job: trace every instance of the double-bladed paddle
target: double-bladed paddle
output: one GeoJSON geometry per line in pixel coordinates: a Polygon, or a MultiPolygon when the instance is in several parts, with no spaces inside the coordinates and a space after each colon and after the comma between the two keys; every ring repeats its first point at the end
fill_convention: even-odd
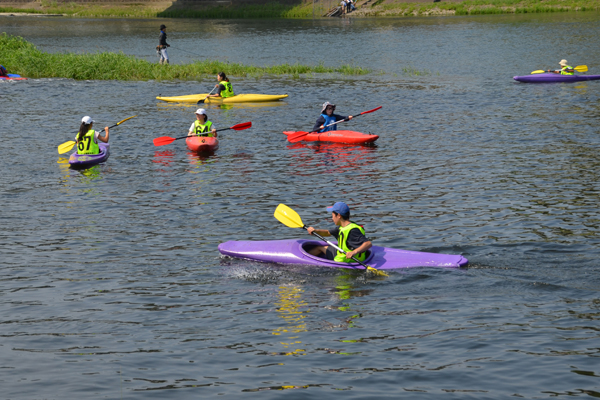
{"type": "MultiPolygon", "coordinates": [[[[279,204],[274,213],[275,218],[277,219],[285,225],[292,228],[301,228],[308,229],[307,225],[304,225],[299,215],[291,208],[283,204],[279,204]]],[[[368,271],[380,276],[389,276],[382,271],[369,266],[363,263],[352,255],[351,259],[363,266],[368,271]]],[[[328,241],[317,233],[313,231],[312,234],[344,254],[346,254],[346,252],[336,245],[328,241]]]]}
{"type": "MultiPolygon", "coordinates": [[[[153,142],[155,146],[161,146],[169,144],[176,140],[182,139],[194,136],[185,136],[177,138],[166,136],[159,137],[154,139],[153,142]]],[[[250,122],[246,122],[244,123],[238,124],[228,128],[216,129],[217,132],[231,129],[236,130],[242,130],[250,128],[253,124],[250,122]]]]}
{"type": "MultiPolygon", "coordinates": [[[[299,131],[287,136],[287,140],[292,143],[298,142],[302,140],[309,134],[318,132],[319,131],[309,132],[299,131]]],[[[380,106],[376,108],[368,111],[362,112],[359,114],[355,116],[353,116],[353,118],[376,111],[382,108],[382,106],[380,106]]],[[[343,119],[338,121],[337,121],[323,127],[323,129],[330,126],[337,124],[341,122],[347,121],[350,119],[343,119]]]]}
{"type": "MultiPolygon", "coordinates": [[[[58,146],[58,153],[61,154],[65,153],[71,150],[76,143],[75,141],[68,141],[58,146]]],[[[109,127],[109,129],[113,128],[128,120],[133,118],[137,116],[137,115],[130,117],[123,120],[109,127]]]]}
{"type": "MultiPolygon", "coordinates": [[[[587,65],[581,65],[573,68],[575,71],[582,72],[587,72],[588,70],[588,69],[587,65]]],[[[536,71],[532,71],[531,74],[537,74],[549,72],[554,72],[551,70],[546,71],[544,70],[534,70],[536,71]]]]}

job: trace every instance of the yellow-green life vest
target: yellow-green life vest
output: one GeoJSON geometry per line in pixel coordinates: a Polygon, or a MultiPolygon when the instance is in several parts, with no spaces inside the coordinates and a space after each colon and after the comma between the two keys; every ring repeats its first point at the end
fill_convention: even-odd
{"type": "Polygon", "coordinates": [[[561,69],[561,75],[574,75],[574,72],[568,72],[567,69],[574,69],[571,66],[567,65],[561,69]]]}
{"type": "Polygon", "coordinates": [[[92,155],[100,153],[100,149],[98,144],[94,140],[95,131],[91,128],[84,136],[81,140],[78,140],[79,135],[76,136],[77,146],[77,154],[88,154],[92,155]]]}
{"type": "Polygon", "coordinates": [[[222,90],[220,93],[221,97],[224,98],[230,97],[234,96],[234,94],[231,83],[227,81],[220,81],[219,83],[223,85],[225,88],[225,90],[222,90]]]}
{"type": "MultiPolygon", "coordinates": [[[[346,226],[339,228],[338,246],[342,249],[347,252],[354,250],[348,248],[347,242],[347,238],[351,230],[355,228],[358,228],[364,236],[365,232],[364,229],[360,226],[352,222],[346,226]]],[[[337,251],[337,255],[335,256],[334,261],[341,262],[346,262],[350,263],[355,262],[350,258],[348,259],[344,253],[337,251]]],[[[364,261],[366,257],[366,251],[355,255],[356,258],[361,261],[364,261]]]]}
{"type": "Polygon", "coordinates": [[[212,132],[211,133],[212,122],[210,121],[206,121],[205,124],[201,124],[200,121],[196,120],[195,122],[194,120],[195,129],[194,127],[194,132],[196,136],[207,137],[212,137],[214,136],[212,132]]]}

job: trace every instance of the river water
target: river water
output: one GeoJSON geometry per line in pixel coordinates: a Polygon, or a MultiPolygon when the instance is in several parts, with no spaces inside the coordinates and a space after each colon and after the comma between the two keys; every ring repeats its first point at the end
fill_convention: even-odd
{"type": "Polygon", "coordinates": [[[202,57],[260,65],[291,63],[338,65],[348,63],[374,69],[367,76],[230,77],[238,93],[289,93],[287,100],[267,105],[206,106],[210,119],[220,128],[252,120],[251,130],[222,132],[220,149],[212,156],[196,157],[181,140],[163,147],[153,147],[153,137],[185,135],[197,106],[160,103],[154,96],[208,92],[216,78],[203,76],[196,82],[128,82],[39,79],[0,83],[1,116],[0,321],[0,398],[13,399],[121,398],[126,399],[242,398],[278,399],[467,398],[475,399],[577,397],[600,397],[600,216],[599,209],[600,83],[531,85],[516,83],[511,77],[557,66],[561,58],[600,74],[600,17],[599,13],[541,15],[305,21],[95,20],[0,17],[0,31],[22,36],[48,52],[120,51],[154,61],[159,24],[167,24],[172,63],[188,62],[202,57]],[[220,257],[216,245],[224,241],[306,238],[306,232],[285,227],[272,216],[279,202],[296,209],[306,224],[324,228],[333,226],[325,207],[345,200],[376,245],[466,256],[471,264],[463,269],[419,268],[393,271],[386,279],[367,278],[361,273],[257,263],[220,257]],[[346,128],[381,135],[373,147],[285,142],[282,130],[310,130],[325,100],[336,103],[341,114],[355,114],[382,105],[381,110],[344,124],[346,128]],[[105,164],[83,171],[71,170],[55,148],[73,137],[82,115],[92,115],[98,128],[137,115],[111,131],[111,156],[105,164]]]}

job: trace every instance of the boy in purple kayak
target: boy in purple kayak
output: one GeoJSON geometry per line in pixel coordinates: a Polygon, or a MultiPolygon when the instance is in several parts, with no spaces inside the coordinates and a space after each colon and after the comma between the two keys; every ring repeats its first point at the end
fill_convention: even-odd
{"type": "Polygon", "coordinates": [[[322,236],[333,236],[337,239],[339,247],[347,253],[338,252],[333,246],[317,246],[309,251],[310,254],[339,262],[353,262],[352,256],[355,256],[358,260],[363,261],[366,259],[366,253],[372,246],[371,241],[365,236],[365,232],[362,226],[350,221],[350,210],[347,204],[343,202],[336,202],[333,206],[326,209],[332,213],[332,219],[337,228],[331,230],[321,229],[316,229],[312,227],[307,228],[308,233],[316,232],[322,236]]]}

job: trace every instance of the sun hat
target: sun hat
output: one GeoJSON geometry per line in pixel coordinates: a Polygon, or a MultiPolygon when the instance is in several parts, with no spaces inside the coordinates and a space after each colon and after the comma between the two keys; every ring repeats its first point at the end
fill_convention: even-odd
{"type": "Polygon", "coordinates": [[[568,65],[568,63],[566,59],[562,59],[559,63],[559,65],[564,66],[568,65]]]}
{"type": "Polygon", "coordinates": [[[205,109],[201,108],[200,108],[194,113],[196,114],[207,115],[205,109]]]}
{"type": "Polygon", "coordinates": [[[86,124],[87,125],[88,125],[94,122],[90,116],[84,116],[81,121],[81,122],[86,124]]]}
{"type": "Polygon", "coordinates": [[[347,219],[348,218],[350,214],[350,210],[347,204],[343,202],[337,202],[332,206],[327,208],[327,211],[331,212],[335,212],[347,219]]]}
{"type": "Polygon", "coordinates": [[[332,106],[334,111],[335,111],[336,105],[331,103],[328,101],[324,102],[322,108],[321,113],[325,112],[325,111],[327,107],[328,106],[332,106]]]}

